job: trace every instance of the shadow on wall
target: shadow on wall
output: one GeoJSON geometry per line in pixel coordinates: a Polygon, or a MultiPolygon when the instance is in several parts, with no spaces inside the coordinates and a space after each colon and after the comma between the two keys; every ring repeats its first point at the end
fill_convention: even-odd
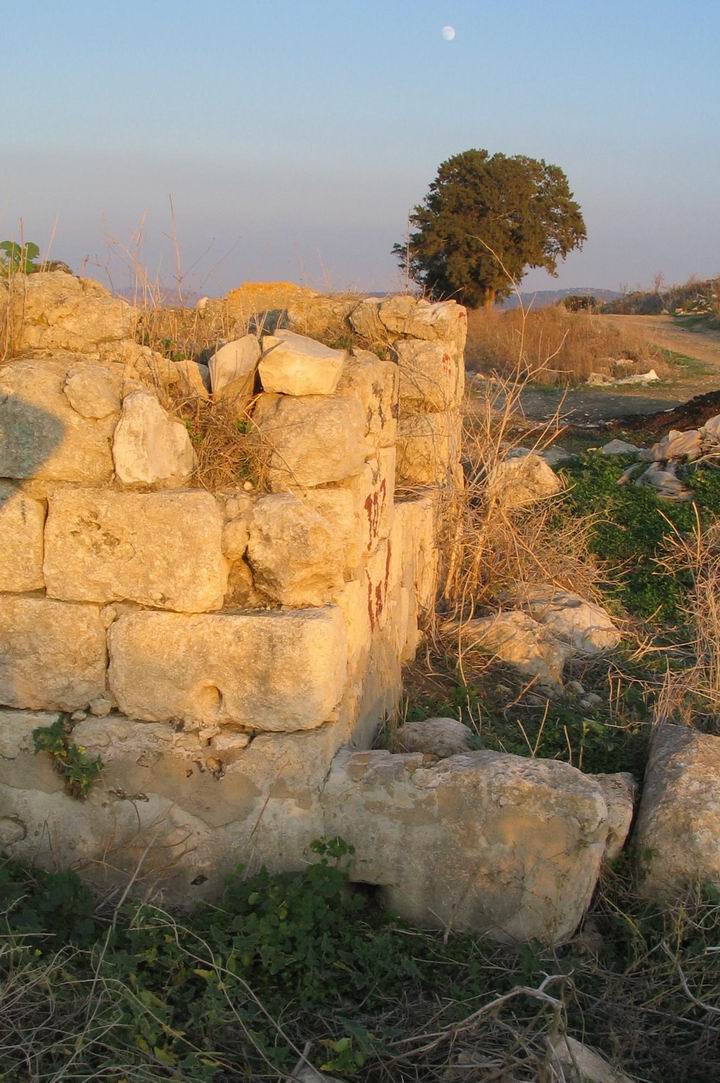
{"type": "Polygon", "coordinates": [[[0,479],[8,479],[0,488],[0,507],[12,499],[14,495],[22,491],[22,482],[37,477],[42,467],[64,441],[64,425],[60,419],[19,396],[8,395],[0,398],[0,479]]]}

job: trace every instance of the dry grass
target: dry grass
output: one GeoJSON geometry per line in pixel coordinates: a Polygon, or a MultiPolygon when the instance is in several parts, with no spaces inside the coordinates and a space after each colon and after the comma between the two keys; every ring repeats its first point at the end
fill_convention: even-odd
{"type": "Polygon", "coordinates": [[[688,593],[684,615],[690,634],[687,664],[680,670],[668,670],[656,709],[656,717],[659,722],[674,721],[689,725],[699,722],[715,727],[720,713],[720,522],[714,522],[703,530],[698,517],[694,534],[689,538],[674,534],[665,563],[675,572],[679,567],[687,569],[692,579],[692,588],[688,593]]]}
{"type": "Polygon", "coordinates": [[[583,382],[594,372],[616,375],[612,361],[629,358],[634,363],[616,374],[623,375],[646,371],[652,367],[661,375],[662,362],[651,346],[639,339],[629,338],[600,316],[568,312],[562,305],[534,311],[518,309],[504,312],[471,311],[468,315],[468,337],[465,363],[474,371],[509,376],[516,370],[519,356],[524,367],[533,372],[533,382],[552,385],[583,382]]]}
{"type": "Polygon", "coordinates": [[[537,377],[537,370],[519,364],[512,376],[494,381],[474,402],[465,419],[464,447],[465,487],[456,494],[454,506],[447,517],[449,535],[444,600],[457,616],[470,616],[478,606],[498,604],[527,585],[547,582],[591,597],[595,596],[598,573],[587,551],[587,536],[590,524],[577,523],[572,534],[559,537],[549,524],[555,508],[552,496],[527,506],[514,506],[507,486],[487,484],[514,446],[530,443],[533,451],[541,451],[551,446],[563,430],[560,412],[528,431],[520,406],[524,389],[537,377]]]}

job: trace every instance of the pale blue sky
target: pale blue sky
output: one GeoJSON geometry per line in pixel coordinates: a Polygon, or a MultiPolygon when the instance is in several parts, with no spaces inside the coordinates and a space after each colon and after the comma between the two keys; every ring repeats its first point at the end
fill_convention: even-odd
{"type": "MultiPolygon", "coordinates": [[[[607,286],[648,281],[661,270],[669,280],[720,273],[720,0],[603,0],[516,0],[511,5],[477,0],[206,0],[190,3],[180,0],[0,0],[3,35],[3,106],[0,115],[0,238],[14,236],[22,216],[26,237],[45,244],[56,226],[53,255],[101,276],[111,236],[126,244],[144,219],[144,260],[150,271],[172,278],[169,199],[172,194],[188,286],[217,294],[246,279],[288,278],[314,285],[382,289],[397,283],[391,244],[403,235],[409,208],[421,199],[441,160],[469,147],[542,157],[565,168],[586,216],[590,240],[561,269],[557,285],[607,286]],[[457,28],[454,42],[442,40],[444,24],[457,28]]],[[[525,283],[537,289],[553,283],[536,272],[525,283]]],[[[123,279],[116,255],[112,273],[123,279]]]]}

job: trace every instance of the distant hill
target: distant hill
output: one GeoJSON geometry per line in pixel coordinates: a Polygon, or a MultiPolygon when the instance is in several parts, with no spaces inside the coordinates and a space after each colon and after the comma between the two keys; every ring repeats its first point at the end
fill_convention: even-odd
{"type": "MultiPolygon", "coordinates": [[[[572,288],[553,290],[544,290],[521,292],[522,303],[526,307],[530,306],[535,309],[553,306],[569,296],[584,296],[591,295],[604,302],[610,302],[622,297],[621,292],[602,288],[576,287],[572,288]]],[[[502,303],[501,307],[505,309],[512,309],[517,308],[519,304],[517,295],[513,294],[502,303]]]]}

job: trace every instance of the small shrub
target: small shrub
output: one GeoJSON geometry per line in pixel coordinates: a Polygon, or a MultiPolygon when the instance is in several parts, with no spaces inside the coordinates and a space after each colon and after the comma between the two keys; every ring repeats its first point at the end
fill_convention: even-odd
{"type": "Polygon", "coordinates": [[[42,265],[38,262],[40,253],[39,246],[33,242],[26,242],[22,244],[8,240],[0,242],[0,276],[8,276],[19,273],[24,274],[36,273],[42,269],[42,265]]]}
{"type": "Polygon", "coordinates": [[[46,752],[50,755],[55,769],[64,779],[66,792],[73,798],[84,800],[102,773],[103,764],[100,755],[91,760],[84,748],[75,744],[71,739],[72,727],[67,717],[62,715],[49,726],[36,728],[33,732],[34,753],[46,752]]]}

